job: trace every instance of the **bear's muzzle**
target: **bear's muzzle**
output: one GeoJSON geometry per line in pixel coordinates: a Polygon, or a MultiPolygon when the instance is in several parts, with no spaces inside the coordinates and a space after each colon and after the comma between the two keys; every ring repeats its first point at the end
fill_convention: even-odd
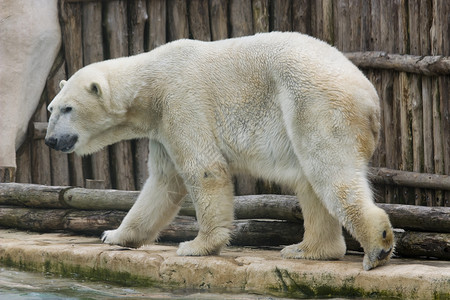
{"type": "Polygon", "coordinates": [[[51,148],[56,150],[59,151],[66,152],[70,152],[73,150],[74,146],[78,140],[78,135],[72,135],[67,134],[63,135],[58,138],[53,136],[45,138],[45,144],[51,148]]]}

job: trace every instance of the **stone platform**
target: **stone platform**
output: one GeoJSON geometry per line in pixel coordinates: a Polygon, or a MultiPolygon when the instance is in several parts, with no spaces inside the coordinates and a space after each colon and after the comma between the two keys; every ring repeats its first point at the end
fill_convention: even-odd
{"type": "Polygon", "coordinates": [[[348,255],[341,261],[318,261],[286,260],[281,258],[278,251],[244,248],[228,247],[220,256],[200,257],[180,257],[176,255],[176,245],[155,244],[136,249],[132,249],[102,244],[98,238],[93,238],[63,234],[42,234],[2,229],[0,233],[0,264],[42,272],[50,272],[70,277],[74,276],[88,279],[109,281],[128,286],[139,285],[196,290],[210,290],[215,292],[252,293],[285,297],[313,297],[317,296],[350,297],[396,297],[404,299],[450,299],[450,261],[394,259],[387,265],[368,271],[362,270],[362,255],[348,255]]]}

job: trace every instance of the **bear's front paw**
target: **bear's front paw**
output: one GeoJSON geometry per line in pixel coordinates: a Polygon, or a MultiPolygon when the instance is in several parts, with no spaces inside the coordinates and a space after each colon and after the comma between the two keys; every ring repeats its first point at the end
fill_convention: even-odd
{"type": "Polygon", "coordinates": [[[381,266],[387,263],[390,259],[394,251],[394,247],[392,245],[392,247],[386,250],[381,248],[382,249],[375,249],[370,252],[365,254],[363,261],[363,269],[367,271],[379,266],[381,266]]]}
{"type": "Polygon", "coordinates": [[[107,230],[102,233],[101,238],[102,242],[108,244],[120,244],[116,238],[115,238],[117,230],[107,230]]]}
{"type": "Polygon", "coordinates": [[[180,243],[179,247],[177,251],[177,255],[182,256],[198,256],[217,255],[220,253],[221,247],[217,247],[209,248],[203,243],[195,239],[194,240],[186,242],[180,243]]]}
{"type": "Polygon", "coordinates": [[[123,247],[136,248],[142,246],[142,242],[138,242],[131,239],[125,239],[121,238],[118,230],[116,229],[117,230],[112,230],[104,231],[101,237],[102,242],[107,244],[125,246],[123,247]]]}

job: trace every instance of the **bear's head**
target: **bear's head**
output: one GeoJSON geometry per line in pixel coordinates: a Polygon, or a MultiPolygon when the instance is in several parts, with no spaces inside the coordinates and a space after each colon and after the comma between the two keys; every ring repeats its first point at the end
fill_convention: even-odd
{"type": "Polygon", "coordinates": [[[61,81],[60,86],[61,90],[47,108],[51,114],[45,139],[45,143],[51,148],[68,153],[73,152],[82,155],[90,154],[97,151],[106,146],[124,138],[114,132],[124,121],[126,111],[126,107],[122,104],[113,101],[113,94],[110,83],[107,76],[108,72],[103,68],[101,63],[97,63],[83,68],[78,71],[67,81],[61,81]]]}

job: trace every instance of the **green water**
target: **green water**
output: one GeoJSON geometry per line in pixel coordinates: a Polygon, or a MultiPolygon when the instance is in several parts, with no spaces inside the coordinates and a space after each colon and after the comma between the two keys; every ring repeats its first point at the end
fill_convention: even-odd
{"type": "Polygon", "coordinates": [[[34,272],[25,272],[12,268],[0,267],[0,299],[15,300],[38,300],[43,299],[47,300],[64,299],[123,299],[211,299],[230,299],[255,300],[284,299],[269,296],[246,294],[229,294],[192,291],[181,290],[175,291],[168,291],[161,288],[129,287],[122,287],[100,282],[93,282],[71,278],[63,278],[57,275],[34,272]]]}

